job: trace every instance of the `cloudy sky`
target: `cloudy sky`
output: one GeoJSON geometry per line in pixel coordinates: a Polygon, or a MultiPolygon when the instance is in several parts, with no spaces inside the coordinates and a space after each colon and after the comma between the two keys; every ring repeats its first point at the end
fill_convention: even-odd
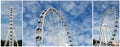
{"type": "MultiPolygon", "coordinates": [[[[105,2],[101,1],[102,2],[98,1],[94,1],[93,6],[94,6],[93,17],[94,21],[93,19],[93,26],[94,26],[93,30],[94,28],[93,33],[93,39],[99,40],[98,39],[100,38],[98,36],[101,34],[99,33],[102,22],[102,21],[104,14],[104,13],[108,8],[113,7],[114,7],[117,13],[119,12],[118,8],[119,10],[119,2],[113,1],[103,1],[105,2]]],[[[114,15],[113,17],[113,11],[109,11],[111,12],[106,14],[107,16],[108,17],[104,19],[106,19],[105,23],[108,24],[110,30],[109,31],[109,32],[113,32],[111,31],[115,28],[111,27],[115,25],[113,23],[113,19],[114,15]]],[[[119,32],[117,32],[115,38],[115,40],[118,40],[119,39],[120,41],[119,36],[119,32]]],[[[118,28],[118,30],[119,30],[119,29],[118,28]]]]}
{"type": "MultiPolygon", "coordinates": [[[[23,41],[23,45],[26,46],[31,46],[35,45],[35,31],[37,30],[35,30],[37,26],[37,22],[40,16],[39,16],[42,12],[42,11],[47,9],[49,8],[53,8],[57,9],[64,18],[64,19],[70,30],[70,32],[73,34],[71,34],[73,38],[72,37],[73,45],[76,46],[88,46],[92,45],[92,30],[91,32],[92,28],[91,29],[92,25],[92,3],[89,1],[82,1],[78,2],[80,1],[74,2],[70,1],[66,2],[68,1],[62,2],[61,0],[60,2],[56,1],[45,1],[47,2],[40,1],[42,2],[36,1],[24,1],[23,4],[23,39],[24,37],[23,41]]],[[[53,37],[51,36],[47,36],[43,38],[50,38],[46,40],[48,41],[46,41],[45,39],[43,44],[45,45],[49,45],[52,44],[48,42],[53,42],[52,45],[57,45],[54,43],[59,43],[60,41],[54,42],[56,41],[54,40],[49,39],[53,37]]],[[[46,16],[45,21],[46,19],[45,23],[49,23],[51,24],[57,21],[55,17],[50,13],[50,15],[48,14],[46,15],[52,16],[54,17],[50,17],[52,18],[46,16]],[[54,20],[56,21],[53,22],[47,21],[47,19],[54,20]]],[[[54,33],[52,34],[57,35],[56,32],[57,32],[56,29],[51,29],[55,32],[48,33],[50,34],[54,33]]],[[[49,25],[50,26],[47,26],[48,29],[55,28],[53,27],[49,25]]],[[[61,33],[57,33],[61,35],[63,33],[65,33],[65,31],[60,30],[63,32],[61,33]]],[[[62,40],[61,41],[62,41],[66,38],[62,37],[60,37],[64,39],[62,40]]],[[[56,35],[55,38],[57,38],[56,35]]],[[[58,26],[60,25],[55,25],[58,26]]]]}
{"type": "Polygon", "coordinates": [[[9,1],[11,2],[7,1],[2,1],[1,4],[1,39],[4,40],[5,40],[8,32],[9,24],[10,8],[13,7],[14,11],[14,23],[15,31],[17,38],[17,39],[21,40],[19,39],[22,39],[22,2],[18,1],[9,1]]]}
{"type": "MultiPolygon", "coordinates": [[[[2,1],[1,4],[1,39],[4,40],[6,39],[7,31],[8,33],[9,21],[9,17],[10,13],[9,12],[11,7],[15,8],[14,9],[14,23],[16,35],[18,40],[22,39],[22,19],[23,21],[23,46],[34,46],[35,44],[35,34],[36,30],[35,30],[37,26],[37,22],[39,19],[41,13],[45,10],[49,8],[53,8],[57,10],[64,18],[64,21],[65,19],[67,25],[70,30],[72,38],[73,44],[75,46],[91,46],[92,44],[92,32],[93,34],[93,39],[97,39],[98,40],[99,33],[100,29],[100,26],[102,22],[102,20],[104,13],[108,8],[113,7],[114,7],[118,14],[119,4],[119,2],[113,1],[94,1],[93,8],[93,33],[92,30],[92,2],[90,1],[59,1],[23,1],[23,20],[22,17],[22,2],[18,1],[2,1]]],[[[52,13],[48,13],[45,18],[43,29],[44,29],[44,36],[43,45],[48,46],[55,46],[60,43],[66,43],[67,39],[66,38],[66,32],[63,26],[61,24],[63,23],[57,23],[61,20],[57,19],[60,17],[55,17],[57,16],[52,13]],[[53,38],[55,39],[50,39],[53,38]],[[61,40],[58,40],[59,39],[61,40]]],[[[112,16],[107,16],[111,18],[106,19],[111,21],[107,21],[106,23],[111,23],[113,22],[112,18],[114,17],[112,16]]],[[[120,40],[119,37],[120,32],[117,32],[116,34],[115,40],[120,40]]],[[[111,24],[108,25],[111,27],[112,27],[111,24]]]]}

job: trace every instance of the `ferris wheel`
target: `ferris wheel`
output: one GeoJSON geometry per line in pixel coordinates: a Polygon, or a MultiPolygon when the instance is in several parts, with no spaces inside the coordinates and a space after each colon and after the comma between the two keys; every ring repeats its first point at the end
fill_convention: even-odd
{"type": "MultiPolygon", "coordinates": [[[[66,23],[65,22],[64,18],[62,16],[57,10],[52,8],[48,8],[48,9],[43,11],[40,15],[38,22],[38,24],[36,30],[36,39],[35,37],[36,41],[36,46],[46,46],[44,40],[49,40],[49,41],[54,39],[56,41],[51,41],[57,43],[54,45],[59,46],[63,46],[68,45],[69,46],[73,46],[72,42],[72,38],[69,28],[68,28],[66,23]],[[51,34],[52,38],[49,37],[51,34]],[[52,13],[54,16],[51,16],[52,13]],[[45,39],[45,38],[49,38],[50,39],[45,39]],[[48,32],[50,33],[45,33],[48,32]],[[49,36],[44,36],[47,35],[49,36]]],[[[52,44],[51,42],[50,44],[52,44]]]]}
{"type": "Polygon", "coordinates": [[[14,22],[13,23],[14,19],[14,13],[13,8],[10,8],[10,19],[8,20],[10,20],[8,34],[7,32],[6,40],[4,46],[4,47],[9,46],[14,46],[19,47],[18,41],[16,37],[15,31],[14,22]],[[16,44],[16,45],[15,46],[15,44],[16,44]]]}
{"type": "Polygon", "coordinates": [[[105,12],[102,20],[102,23],[100,28],[100,32],[98,33],[100,33],[99,40],[100,41],[99,46],[117,46],[116,42],[117,43],[115,40],[115,37],[117,33],[119,30],[118,31],[119,26],[119,22],[117,21],[119,21],[119,17],[117,12],[116,11],[114,7],[112,7],[108,8],[105,12]]]}

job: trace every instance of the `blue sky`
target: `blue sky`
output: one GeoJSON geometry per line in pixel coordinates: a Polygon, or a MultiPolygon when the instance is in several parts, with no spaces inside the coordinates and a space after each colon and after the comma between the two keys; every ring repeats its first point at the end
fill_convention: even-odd
{"type": "MultiPolygon", "coordinates": [[[[100,36],[99,30],[100,32],[100,27],[102,19],[104,15],[104,13],[108,8],[113,7],[114,7],[118,14],[119,10],[119,2],[113,1],[103,1],[105,2],[101,1],[102,2],[98,1],[94,1],[94,9],[93,14],[94,12],[93,16],[93,20],[94,18],[93,23],[94,28],[93,33],[93,39],[99,40],[98,39],[99,34],[100,36]]],[[[113,26],[112,21],[113,23],[113,18],[112,20],[113,16],[111,11],[111,15],[107,17],[110,17],[108,18],[109,20],[110,21],[105,21],[109,23],[109,24],[107,25],[111,27],[109,27],[111,31],[113,28],[110,28],[113,26]],[[112,18],[110,19],[111,16],[112,18]],[[110,24],[111,22],[111,25],[110,24]]],[[[120,40],[119,37],[119,32],[117,32],[116,35],[115,40],[120,40]]],[[[119,28],[118,29],[119,31],[119,28]]]]}
{"type": "Polygon", "coordinates": [[[15,31],[17,38],[18,39],[20,39],[18,40],[22,39],[22,2],[18,1],[2,1],[1,4],[1,39],[4,40],[5,40],[7,35],[9,24],[10,8],[13,7],[14,11],[14,21],[15,31]]]}
{"type": "MultiPolygon", "coordinates": [[[[26,46],[31,46],[35,45],[35,30],[36,32],[35,28],[36,30],[37,20],[38,20],[40,16],[39,16],[42,12],[44,10],[50,8],[54,8],[58,10],[64,18],[64,19],[66,22],[66,23],[68,26],[72,34],[73,39],[71,40],[73,40],[73,44],[76,46],[86,46],[84,45],[89,46],[93,45],[92,44],[92,30],[91,32],[92,28],[91,29],[92,25],[92,20],[91,22],[92,18],[92,3],[89,1],[79,1],[81,2],[77,1],[77,2],[68,1],[62,2],[64,1],[57,2],[59,1],[50,1],[42,2],[44,1],[38,2],[40,1],[36,2],[38,1],[24,1],[23,4],[23,39],[24,37],[23,41],[23,45],[26,46]]],[[[46,42],[45,41],[46,45],[50,45],[50,44],[46,42]]],[[[55,19],[54,17],[53,19],[55,19]]],[[[50,40],[49,38],[48,40],[50,40]]]]}

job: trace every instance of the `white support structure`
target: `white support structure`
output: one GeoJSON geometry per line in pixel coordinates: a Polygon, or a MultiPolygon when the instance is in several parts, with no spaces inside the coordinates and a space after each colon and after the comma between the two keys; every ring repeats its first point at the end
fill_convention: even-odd
{"type": "Polygon", "coordinates": [[[9,26],[9,30],[7,34],[6,40],[4,45],[5,47],[8,46],[15,46],[14,42],[16,42],[17,46],[18,47],[19,46],[17,40],[15,33],[14,22],[13,23],[14,18],[13,14],[14,16],[13,9],[14,8],[10,8],[10,21],[9,26]],[[6,44],[9,43],[8,45],[6,44]],[[16,39],[15,40],[15,38],[16,38],[16,39]]]}
{"type": "Polygon", "coordinates": [[[102,22],[100,29],[100,36],[99,40],[100,42],[99,46],[115,46],[117,45],[113,43],[117,43],[115,41],[116,32],[120,31],[118,30],[119,26],[119,18],[118,14],[115,9],[116,8],[110,7],[112,8],[108,8],[105,12],[102,22]],[[113,18],[114,24],[113,23],[114,26],[112,31],[111,32],[109,27],[106,23],[105,25],[105,20],[104,22],[106,15],[107,17],[106,13],[110,11],[112,11],[114,16],[114,20],[113,18]],[[110,41],[109,39],[110,37],[110,41]],[[103,44],[102,45],[102,43],[103,43],[103,44]]]}
{"type": "MultiPolygon", "coordinates": [[[[67,41],[66,43],[70,46],[73,46],[72,41],[71,33],[70,32],[68,28],[66,23],[65,23],[64,19],[56,9],[55,9],[50,8],[42,12],[41,16],[40,14],[40,20],[39,18],[38,24],[36,30],[36,46],[42,46],[43,37],[44,37],[46,36],[42,36],[44,32],[43,30],[44,20],[47,13],[51,12],[55,14],[59,19],[59,21],[60,19],[63,26],[64,26],[66,31],[66,35],[68,36],[67,41]]],[[[66,44],[65,43],[65,45],[66,45],[66,44]]]]}

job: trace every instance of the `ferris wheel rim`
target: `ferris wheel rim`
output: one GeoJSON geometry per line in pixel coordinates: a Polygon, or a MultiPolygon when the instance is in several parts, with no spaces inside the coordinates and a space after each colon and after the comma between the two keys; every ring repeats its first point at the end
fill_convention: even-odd
{"type": "MultiPolygon", "coordinates": [[[[44,21],[45,17],[48,12],[52,12],[56,14],[56,15],[59,19],[60,20],[62,21],[64,25],[62,25],[66,28],[64,29],[67,30],[67,35],[69,31],[69,30],[64,20],[64,19],[56,9],[52,8],[48,8],[48,9],[43,11],[40,15],[40,17],[38,23],[37,28],[41,28],[41,32],[42,31],[44,23],[44,21]]],[[[72,42],[71,38],[70,39],[69,41],[71,41],[68,43],[72,42]]],[[[72,37],[70,35],[68,37],[72,37]]],[[[70,34],[70,33],[69,32],[69,34],[70,34]]],[[[72,47],[72,44],[71,45],[72,47]]]]}

